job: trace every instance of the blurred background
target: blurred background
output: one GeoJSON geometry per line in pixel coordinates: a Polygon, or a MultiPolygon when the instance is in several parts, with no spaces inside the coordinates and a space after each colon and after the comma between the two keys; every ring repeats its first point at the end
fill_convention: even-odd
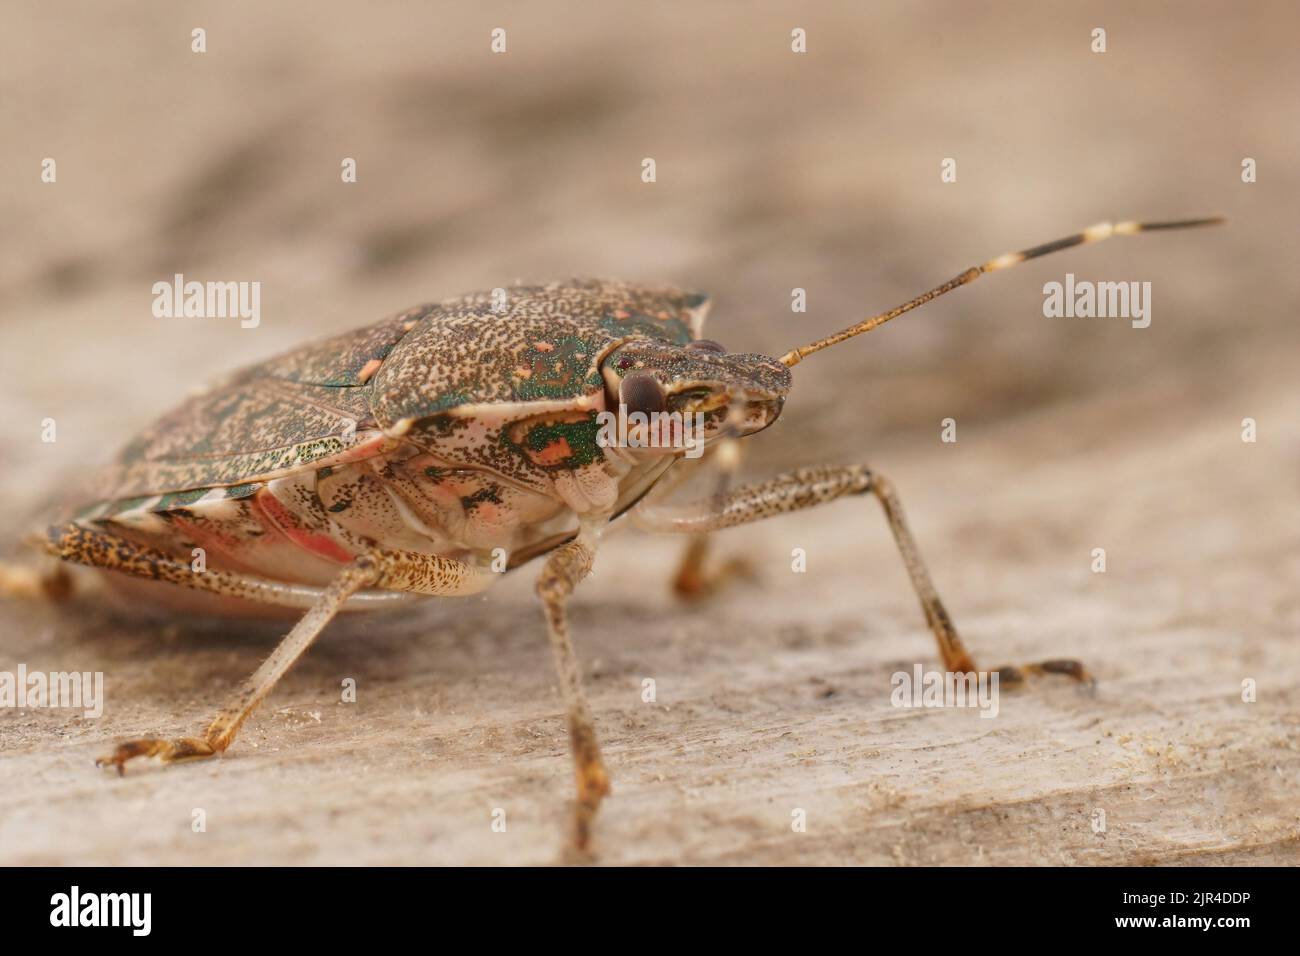
{"type": "MultiPolygon", "coordinates": [[[[6,497],[0,529],[12,541],[31,508],[204,380],[304,341],[369,323],[413,304],[500,285],[574,275],[668,282],[714,295],[708,334],[732,350],[778,354],[915,295],[972,264],[1109,219],[1227,215],[1220,228],[1113,240],[1002,272],[800,366],[782,423],[749,442],[752,473],[824,461],[868,461],[896,479],[957,621],[971,621],[987,656],[1057,656],[1093,639],[1104,677],[1149,679],[1176,658],[1232,689],[1241,673],[1212,655],[1290,671],[1286,712],[1295,723],[1296,485],[1300,174],[1300,9],[1290,2],[505,3],[201,3],[6,3],[0,17],[0,489],[6,497]],[[1081,279],[1152,282],[1153,324],[1139,331],[1120,319],[1044,319],[1042,285],[1069,272],[1081,279]],[[151,285],[179,271],[190,279],[262,282],[262,323],[153,317],[151,285]],[[1124,556],[1103,590],[1086,557],[1099,540],[1124,556]],[[958,421],[957,446],[939,443],[940,420],[958,421]],[[1258,419],[1259,445],[1240,442],[1245,416],[1258,419]],[[44,418],[57,420],[58,442],[38,441],[44,418]],[[57,184],[40,181],[43,158],[57,160],[57,184]],[[341,183],[340,162],[356,159],[358,182],[341,183]],[[790,311],[792,288],[806,289],[807,313],[790,311]],[[205,28],[207,53],[191,53],[192,28],[205,28]],[[791,52],[792,29],[806,30],[806,54],[791,52]],[[943,159],[956,159],[957,182],[940,181],[943,159]],[[495,27],[506,29],[506,54],[489,48],[495,27]],[[1257,161],[1258,182],[1242,183],[1244,159],[1257,161]],[[641,182],[645,157],[657,161],[657,182],[641,182]],[[1092,53],[1094,28],[1106,30],[1106,53],[1092,53]]],[[[780,569],[794,528],[827,534],[823,577],[799,586],[836,628],[859,628],[863,613],[906,634],[879,652],[902,661],[932,654],[881,523],[867,533],[838,514],[739,539],[780,569]],[[881,569],[865,598],[860,567],[881,569]]],[[[649,605],[629,583],[620,599],[642,632],[656,629],[649,605]]],[[[25,639],[22,616],[8,620],[14,653],[41,656],[25,639]]],[[[593,633],[589,653],[617,660],[618,646],[593,633]]],[[[187,698],[191,710],[215,693],[209,680],[187,698]]],[[[725,605],[713,613],[742,627],[744,610],[725,605]]],[[[50,725],[31,725],[33,755],[50,725]]],[[[671,563],[670,544],[641,551],[671,563]]],[[[796,600],[788,626],[808,627],[796,600]]],[[[1096,774],[1083,763],[1054,772],[1096,774]]]]}

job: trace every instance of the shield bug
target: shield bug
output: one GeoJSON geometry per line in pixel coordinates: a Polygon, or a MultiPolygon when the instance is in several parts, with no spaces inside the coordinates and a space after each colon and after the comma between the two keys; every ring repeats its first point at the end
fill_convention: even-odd
{"type": "MultiPolygon", "coordinates": [[[[248,605],[297,608],[304,612],[280,644],[198,737],[128,739],[98,762],[121,771],[136,756],[172,761],[210,757],[225,752],[250,714],[337,613],[381,607],[415,597],[465,595],[485,590],[500,572],[540,559],[536,583],[566,709],[577,780],[573,841],[586,848],[597,808],[610,787],[570,638],[566,605],[577,584],[590,572],[603,529],[625,512],[643,529],[691,535],[677,584],[684,593],[703,588],[702,557],[707,533],[853,496],[873,495],[880,503],[947,671],[977,670],[925,569],[892,484],[866,465],[805,468],[688,504],[668,506],[666,474],[692,447],[713,446],[758,432],[777,419],[792,386],[791,369],[811,354],[864,333],[988,273],[1058,250],[1114,236],[1211,224],[1218,219],[1108,224],[978,265],[894,308],[777,358],[729,351],[701,334],[708,298],[679,290],[608,281],[572,281],[473,295],[421,307],[246,368],[181,404],[127,446],[101,482],[94,500],[74,502],[67,516],[44,529],[36,539],[55,558],[104,570],[122,587],[190,597],[198,611],[221,612],[248,605]],[[628,419],[610,432],[602,419],[615,411],[628,419]]],[[[1004,683],[1047,672],[1091,682],[1080,662],[1060,659],[997,670],[1004,683]]],[[[9,591],[35,579],[9,571],[9,591]]],[[[65,578],[51,574],[44,590],[56,594],[65,578]]]]}

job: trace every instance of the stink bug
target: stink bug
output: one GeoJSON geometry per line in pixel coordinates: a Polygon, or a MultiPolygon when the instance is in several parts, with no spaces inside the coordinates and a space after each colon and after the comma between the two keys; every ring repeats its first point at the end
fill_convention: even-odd
{"type": "MultiPolygon", "coordinates": [[[[501,572],[541,558],[536,584],[565,703],[577,778],[573,841],[585,849],[596,810],[610,787],[569,634],[566,605],[577,584],[590,572],[603,529],[625,512],[642,529],[692,535],[677,582],[684,593],[703,588],[704,534],[858,494],[879,500],[947,671],[977,670],[928,576],[891,483],[865,465],[805,468],[684,505],[666,506],[670,482],[659,483],[686,453],[681,441],[630,441],[626,436],[679,438],[693,424],[703,445],[714,446],[758,432],[778,418],[792,385],[791,369],[811,354],[873,329],[984,274],[1075,245],[1139,232],[1211,224],[1217,218],[1173,222],[1108,224],[978,265],[901,305],[777,358],[729,351],[702,336],[708,298],[674,289],[607,281],[570,281],[473,295],[421,307],[246,368],[182,404],[128,445],[100,483],[96,500],[78,502],[34,538],[51,556],[110,572],[117,585],[150,596],[183,595],[201,612],[224,612],[248,605],[306,610],[286,637],[199,737],[134,739],[121,743],[98,762],[120,772],[136,756],[170,761],[211,757],[230,747],[243,723],[337,612],[385,607],[420,596],[468,595],[485,590],[501,572]],[[639,420],[619,443],[602,440],[602,415],[613,409],[639,420]],[[200,568],[190,558],[200,548],[207,558],[200,568]]],[[[1004,684],[1049,672],[1092,682],[1078,661],[1057,659],[997,670],[1004,684]]],[[[44,580],[9,569],[1,580],[9,590],[60,590],[58,568],[44,580]]]]}

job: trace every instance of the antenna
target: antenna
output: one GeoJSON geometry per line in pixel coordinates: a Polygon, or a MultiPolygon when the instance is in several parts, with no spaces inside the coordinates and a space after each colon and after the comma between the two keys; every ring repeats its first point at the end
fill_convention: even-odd
{"type": "Polygon", "coordinates": [[[872,317],[832,335],[786,353],[779,361],[791,368],[809,355],[874,329],[893,319],[976,279],[985,273],[998,271],[1041,256],[1074,246],[1100,241],[1116,236],[1129,236],[1144,232],[1198,227],[1222,223],[1225,219],[1216,217],[1160,222],[1139,222],[1101,223],[1067,237],[1049,242],[1018,252],[1006,253],[965,271],[955,277],[907,302],[872,317]]]}

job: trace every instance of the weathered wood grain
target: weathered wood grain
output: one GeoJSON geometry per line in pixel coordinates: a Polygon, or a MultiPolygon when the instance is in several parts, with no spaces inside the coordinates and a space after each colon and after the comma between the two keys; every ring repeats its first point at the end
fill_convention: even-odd
{"type": "MultiPolygon", "coordinates": [[[[612,537],[575,604],[574,627],[615,788],[598,821],[601,860],[612,863],[1116,864],[1293,863],[1300,859],[1300,511],[1297,507],[1299,279],[1290,249],[1300,166],[1287,92],[1296,88],[1295,11],[1284,4],[1115,5],[982,13],[966,5],[904,5],[845,17],[838,7],[606,11],[596,3],[481,11],[312,4],[312,16],[231,3],[206,13],[212,53],[188,53],[189,14],[151,10],[135,31],[109,30],[106,10],[30,10],[0,31],[9,43],[0,243],[0,451],[4,538],[16,539],[28,511],[201,380],[299,341],[371,321],[400,307],[521,278],[580,273],[672,280],[716,293],[710,334],[733,349],[782,351],[919,291],[975,261],[1112,216],[1228,213],[1222,231],[1121,240],[986,279],[921,313],[801,365],[784,421],[752,442],[748,476],[819,461],[867,460],[896,482],[943,597],[982,665],[1078,655],[1100,678],[1095,697],[1050,679],[1001,697],[999,716],[891,707],[890,674],[936,658],[879,512],[866,501],[724,534],[719,551],[747,554],[761,577],[697,608],[673,604],[666,585],[677,544],[628,532],[612,537]],[[149,315],[150,284],[174,273],[264,282],[262,327],[166,322],[149,315]],[[1043,319],[1041,285],[1064,275],[1154,282],[1154,324],[1043,319]],[[510,54],[491,58],[486,33],[499,19],[510,28],[510,54]],[[1086,52],[1094,23],[1109,27],[1111,53],[1086,52]],[[810,30],[806,58],[787,52],[791,25],[810,30]],[[59,184],[38,183],[36,161],[57,156],[59,184]],[[359,184],[337,182],[341,157],[359,158],[359,184]],[[1260,182],[1240,183],[1241,157],[1259,158],[1260,182]],[[658,158],[659,183],[639,182],[641,157],[658,158]],[[810,312],[788,312],[793,286],[808,289],[810,312]],[[958,183],[938,183],[944,156],[958,158],[958,183]],[[940,419],[957,418],[958,443],[939,442],[940,419]],[[44,416],[58,420],[57,444],[37,441],[44,416]],[[808,573],[791,573],[791,548],[807,549],[808,573]],[[1259,422],[1256,444],[1239,440],[1245,416],[1259,422]],[[1107,573],[1089,571],[1095,547],[1107,549],[1107,573]],[[806,810],[807,833],[791,832],[793,809],[806,810]]],[[[54,711],[0,711],[0,863],[543,863],[556,860],[572,772],[532,580],[514,575],[492,596],[332,627],[220,761],[106,776],[90,764],[114,736],[194,731],[270,648],[275,628],[126,619],[88,598],[66,609],[0,604],[0,668],[103,670],[109,709],[97,722],[54,711]],[[357,704],[338,701],[345,677],[357,679],[357,704]],[[207,833],[191,832],[193,809],[207,811],[207,833]]]]}

